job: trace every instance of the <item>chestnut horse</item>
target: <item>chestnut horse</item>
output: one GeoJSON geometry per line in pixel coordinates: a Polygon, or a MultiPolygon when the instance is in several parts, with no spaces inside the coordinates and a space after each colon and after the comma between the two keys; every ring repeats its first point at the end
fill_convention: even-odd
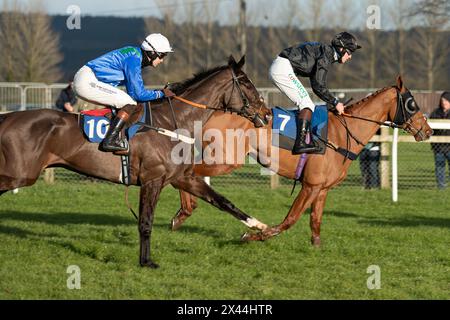
{"type": "MultiPolygon", "coordinates": [[[[98,150],[98,145],[87,142],[79,126],[79,115],[44,109],[10,113],[0,115],[0,194],[16,188],[34,185],[43,169],[50,167],[64,167],[70,170],[116,183],[120,183],[121,169],[121,158],[111,153],[106,153],[98,150]]],[[[193,163],[176,164],[172,158],[172,148],[180,143],[151,130],[137,134],[130,142],[130,176],[131,184],[140,186],[140,199],[138,229],[140,236],[140,265],[154,268],[159,267],[150,259],[150,243],[154,212],[162,188],[168,184],[192,194],[231,214],[249,226],[261,229],[267,227],[239,210],[229,201],[211,188],[201,179],[192,175],[193,163]]],[[[244,56],[238,63],[231,56],[228,65],[212,69],[197,75],[193,78],[173,86],[174,92],[184,98],[204,104],[208,109],[193,108],[180,101],[173,101],[174,115],[182,129],[193,137],[194,121],[206,122],[215,111],[219,110],[236,112],[259,125],[267,124],[266,116],[271,113],[256,89],[241,68],[245,62],[244,56]]],[[[153,123],[157,127],[176,130],[167,101],[161,100],[153,105],[153,123]]]]}
{"type": "MultiPolygon", "coordinates": [[[[345,118],[329,112],[328,135],[328,141],[343,148],[347,148],[348,138],[350,142],[348,150],[357,155],[361,151],[382,124],[401,128],[414,136],[416,141],[422,141],[428,139],[433,132],[429,126],[425,117],[419,110],[409,90],[403,86],[402,78],[398,76],[396,86],[381,89],[370,96],[346,108],[345,118]]],[[[256,240],[264,240],[274,236],[291,227],[300,217],[307,208],[311,207],[310,225],[312,232],[312,245],[320,246],[320,230],[325,201],[329,190],[345,179],[351,161],[328,147],[324,155],[314,154],[308,155],[308,160],[304,169],[301,182],[302,188],[293,203],[287,215],[281,224],[264,230],[258,233],[245,233],[241,239],[247,241],[256,240]]],[[[293,180],[300,156],[291,154],[289,150],[279,149],[274,152],[279,152],[278,162],[272,162],[269,167],[274,169],[280,175],[293,180]]],[[[248,121],[235,116],[216,113],[206,124],[204,131],[213,128],[224,130],[233,126],[248,129],[252,126],[248,121]]],[[[180,190],[181,207],[172,220],[172,230],[178,229],[191,214],[196,207],[196,198],[180,190]]],[[[215,176],[230,173],[242,164],[222,165],[197,164],[194,168],[194,173],[199,176],[215,176]]],[[[259,148],[266,148],[271,145],[272,137],[271,122],[265,127],[257,130],[268,130],[267,141],[259,141],[259,148]]],[[[239,143],[246,143],[246,152],[255,154],[253,146],[249,144],[248,139],[239,143]]]]}

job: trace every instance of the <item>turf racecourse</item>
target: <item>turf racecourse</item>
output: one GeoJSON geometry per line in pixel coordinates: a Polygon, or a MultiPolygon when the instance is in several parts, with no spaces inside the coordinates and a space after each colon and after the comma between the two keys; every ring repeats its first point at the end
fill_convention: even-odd
{"type": "MultiPolygon", "coordinates": [[[[322,249],[310,247],[309,213],[305,214],[291,230],[269,241],[245,244],[240,243],[239,238],[246,228],[231,216],[202,203],[196,213],[181,230],[172,233],[168,228],[170,219],[178,207],[178,193],[170,187],[164,190],[157,208],[152,245],[154,260],[162,266],[157,270],[144,269],[138,266],[138,254],[139,246],[136,222],[124,205],[122,186],[88,182],[71,184],[62,182],[49,186],[41,182],[34,186],[22,189],[16,196],[8,192],[0,198],[0,299],[7,299],[450,299],[450,193],[433,190],[414,190],[400,191],[400,203],[391,204],[389,191],[369,191],[348,187],[332,190],[329,195],[322,230],[322,249]],[[381,289],[369,290],[367,286],[367,268],[372,265],[380,266],[381,273],[381,289]],[[68,289],[66,284],[68,276],[67,267],[75,264],[81,269],[81,289],[68,289]]],[[[243,210],[267,223],[274,224],[282,220],[290,205],[289,188],[285,187],[272,191],[264,187],[235,188],[219,186],[219,190],[243,210]]],[[[130,201],[137,208],[138,189],[133,187],[130,194],[130,201]]]]}

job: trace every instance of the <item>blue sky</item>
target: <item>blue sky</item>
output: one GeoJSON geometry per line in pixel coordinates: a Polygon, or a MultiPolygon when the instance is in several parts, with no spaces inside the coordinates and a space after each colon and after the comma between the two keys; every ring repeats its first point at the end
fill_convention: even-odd
{"type": "MultiPolygon", "coordinates": [[[[149,16],[162,17],[155,0],[16,0],[25,3],[42,2],[50,15],[68,15],[67,10],[70,5],[77,5],[80,9],[82,15],[99,16],[106,16],[138,17],[149,16]]],[[[287,20],[279,16],[280,13],[285,13],[290,10],[290,0],[247,0],[247,17],[249,25],[283,25],[287,20]]],[[[188,10],[187,4],[191,3],[198,7],[203,7],[203,3],[214,3],[218,5],[216,19],[222,24],[236,24],[239,16],[239,0],[179,0],[174,15],[175,21],[182,22],[186,18],[188,10]]],[[[366,10],[368,4],[378,3],[381,8],[382,29],[392,28],[390,16],[391,5],[397,0],[351,0],[348,11],[352,18],[343,24],[348,28],[364,28],[368,16],[366,10]]],[[[307,13],[311,8],[302,8],[296,7],[297,15],[293,22],[302,21],[302,26],[308,25],[307,13]]],[[[336,0],[324,0],[325,13],[333,13],[336,0]]],[[[163,6],[174,7],[175,0],[160,0],[163,6]]],[[[10,3],[15,0],[0,0],[0,9],[5,1],[10,3]]],[[[325,20],[321,22],[329,27],[332,21],[325,20]]],[[[305,1],[298,3],[310,5],[313,0],[305,1]]],[[[196,13],[196,18],[201,20],[202,14],[196,13]]],[[[407,0],[411,5],[415,0],[407,0]]]]}
{"type": "MultiPolygon", "coordinates": [[[[126,16],[160,16],[160,13],[154,0],[31,0],[33,2],[36,1],[41,1],[47,9],[48,13],[54,15],[58,14],[63,15],[67,15],[67,8],[72,5],[77,5],[81,10],[81,15],[103,15],[126,16]]],[[[186,0],[182,2],[191,2],[195,4],[209,1],[213,1],[221,3],[232,3],[236,0],[186,0]]],[[[163,6],[169,6],[173,5],[174,1],[166,1],[163,6]]],[[[11,2],[15,0],[0,0],[0,5],[7,1],[11,2]]],[[[26,3],[30,0],[17,0],[20,2],[26,3]]]]}
{"type": "MultiPolygon", "coordinates": [[[[44,3],[47,9],[50,14],[58,14],[65,15],[68,7],[71,5],[76,5],[80,7],[82,14],[93,15],[107,15],[130,16],[159,15],[159,12],[153,0],[39,0],[44,3]]],[[[2,4],[6,0],[0,0],[2,4]]]]}
{"type": "Polygon", "coordinates": [[[153,0],[76,0],[44,0],[50,14],[66,14],[67,7],[71,5],[76,5],[80,7],[82,14],[97,15],[107,15],[130,16],[159,15],[159,12],[153,0]]]}

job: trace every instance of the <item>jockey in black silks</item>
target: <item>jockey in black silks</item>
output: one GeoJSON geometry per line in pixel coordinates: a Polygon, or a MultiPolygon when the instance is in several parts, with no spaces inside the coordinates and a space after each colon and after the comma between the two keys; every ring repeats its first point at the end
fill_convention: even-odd
{"type": "Polygon", "coordinates": [[[291,47],[284,49],[273,62],[270,68],[269,73],[270,77],[273,82],[299,109],[297,116],[297,134],[292,154],[311,153],[318,151],[318,147],[311,138],[309,143],[306,142],[306,138],[311,129],[311,119],[315,106],[310,97],[307,91],[298,78],[299,77],[308,77],[313,91],[320,99],[326,102],[329,110],[335,110],[342,115],[345,106],[335,97],[331,93],[327,87],[327,76],[328,70],[332,63],[338,62],[343,64],[350,60],[354,51],[362,47],[358,44],[355,37],[347,32],[342,32],[334,36],[331,45],[315,42],[307,42],[291,47]]]}

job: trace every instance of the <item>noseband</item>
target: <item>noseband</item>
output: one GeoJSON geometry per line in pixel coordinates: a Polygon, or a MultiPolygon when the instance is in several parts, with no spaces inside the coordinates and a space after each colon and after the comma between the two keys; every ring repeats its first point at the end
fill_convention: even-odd
{"type": "Polygon", "coordinates": [[[396,114],[392,123],[398,126],[397,127],[402,129],[415,137],[418,135],[422,138],[426,138],[426,134],[423,132],[424,124],[422,124],[421,128],[417,129],[412,125],[414,120],[415,116],[419,110],[414,99],[414,98],[409,90],[402,94],[397,90],[397,107],[396,114]]]}
{"type": "Polygon", "coordinates": [[[259,124],[259,125],[263,126],[268,123],[260,117],[259,113],[261,110],[262,106],[260,106],[259,110],[253,115],[249,112],[250,104],[248,99],[243,92],[238,78],[234,72],[233,68],[229,68],[231,69],[233,85],[229,100],[224,110],[225,112],[230,110],[231,114],[234,110],[228,107],[231,101],[235,88],[237,88],[242,102],[243,104],[239,111],[236,112],[237,114],[246,118],[252,121],[255,125],[259,124]]]}
{"type": "Polygon", "coordinates": [[[349,150],[350,144],[350,137],[360,145],[364,146],[365,144],[352,134],[345,120],[345,117],[363,120],[369,122],[375,123],[379,125],[384,125],[393,128],[399,128],[409,133],[415,137],[418,135],[423,139],[427,137],[423,130],[424,124],[422,124],[421,128],[417,129],[412,125],[419,110],[410,91],[408,90],[402,94],[396,86],[397,102],[396,113],[393,121],[379,121],[362,117],[352,115],[347,113],[343,113],[342,116],[338,116],[338,119],[347,131],[347,150],[349,150]]]}

